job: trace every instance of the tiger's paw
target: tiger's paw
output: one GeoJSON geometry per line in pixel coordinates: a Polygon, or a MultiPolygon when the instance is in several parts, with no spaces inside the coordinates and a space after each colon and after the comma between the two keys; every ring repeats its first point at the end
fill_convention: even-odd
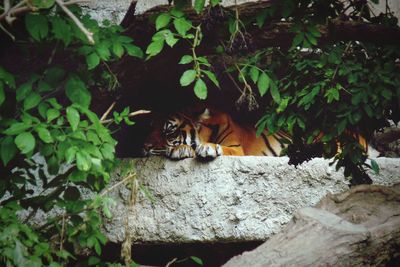
{"type": "Polygon", "coordinates": [[[191,146],[187,145],[178,145],[180,146],[172,147],[167,147],[166,154],[166,156],[172,159],[178,160],[181,159],[190,158],[194,158],[195,156],[195,152],[191,146]]]}
{"type": "Polygon", "coordinates": [[[222,147],[218,144],[207,143],[205,144],[200,144],[196,149],[196,156],[202,158],[215,158],[222,155],[223,154],[222,147]]]}

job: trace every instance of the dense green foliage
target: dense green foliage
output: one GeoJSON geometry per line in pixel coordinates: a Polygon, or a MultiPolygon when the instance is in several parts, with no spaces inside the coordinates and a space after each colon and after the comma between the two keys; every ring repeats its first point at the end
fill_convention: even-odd
{"type": "MultiPolygon", "coordinates": [[[[111,122],[102,120],[90,110],[92,96],[89,88],[95,86],[108,86],[109,91],[117,85],[115,75],[108,70],[108,64],[127,54],[140,58],[144,55],[141,49],[133,44],[131,38],[122,35],[122,28],[105,22],[101,26],[87,15],[83,15],[79,7],[73,5],[67,7],[91,34],[87,36],[60,6],[53,1],[32,1],[37,11],[23,14],[17,20],[23,22],[23,28],[18,24],[8,29],[8,34],[16,36],[15,45],[17,49],[16,56],[29,60],[34,59],[37,53],[48,57],[47,64],[32,66],[31,72],[11,73],[4,66],[0,66],[0,102],[2,109],[0,120],[0,149],[1,163],[0,196],[1,201],[0,216],[0,264],[10,266],[40,266],[44,265],[59,266],[76,259],[74,252],[88,248],[93,249],[96,255],[100,255],[102,246],[107,240],[100,231],[101,215],[111,216],[109,208],[113,201],[105,196],[84,197],[81,193],[83,188],[94,193],[104,189],[110,178],[110,172],[117,163],[114,155],[116,142],[113,138],[108,127],[111,122]],[[47,221],[38,227],[32,227],[25,224],[39,211],[49,212],[53,210],[47,221]],[[23,208],[30,212],[24,216],[21,224],[15,212],[23,208]],[[69,59],[59,61],[59,57],[69,59]]],[[[121,114],[115,112],[111,123],[132,123],[129,119],[129,109],[125,109],[121,114]]],[[[94,255],[86,260],[89,265],[97,264],[100,260],[94,255]]]]}
{"type": "MultiPolygon", "coordinates": [[[[30,9],[16,17],[17,23],[6,25],[7,16],[0,20],[3,38],[15,39],[14,45],[17,64],[34,59],[36,52],[47,59],[45,63],[20,72],[10,71],[7,64],[0,63],[0,155],[1,163],[0,192],[0,264],[9,266],[44,265],[58,266],[77,261],[73,251],[94,250],[91,257],[83,260],[90,265],[99,265],[102,245],[107,241],[99,230],[102,214],[109,217],[112,200],[100,194],[90,198],[81,194],[83,188],[93,193],[99,192],[107,186],[111,172],[118,163],[114,156],[116,143],[109,128],[111,123],[132,123],[129,118],[129,108],[120,113],[113,112],[113,120],[100,119],[91,109],[93,87],[115,90],[119,84],[115,74],[111,72],[110,64],[127,54],[137,58],[145,57],[141,49],[133,44],[131,38],[122,35],[124,29],[106,22],[100,25],[74,5],[65,6],[54,0],[29,1],[30,9]],[[38,210],[54,214],[40,226],[26,225],[38,210]],[[21,222],[15,213],[22,209],[29,209],[21,222]],[[83,29],[72,19],[71,14],[82,23],[83,29]],[[41,188],[40,192],[33,192],[34,185],[41,188]]],[[[239,11],[228,13],[212,11],[218,8],[219,0],[211,0],[208,7],[205,0],[195,0],[193,10],[209,19],[198,22],[190,21],[183,8],[189,1],[175,1],[175,6],[155,19],[156,32],[145,50],[148,60],[160,54],[166,45],[172,47],[182,40],[189,44],[190,51],[183,53],[178,63],[187,66],[180,79],[181,87],[193,86],[194,93],[200,99],[206,99],[211,86],[220,87],[220,83],[209,58],[198,53],[203,41],[204,27],[210,27],[216,13],[229,38],[215,47],[215,55],[231,58],[224,72],[236,76],[242,95],[238,100],[238,106],[255,109],[260,98],[265,105],[260,107],[266,112],[257,125],[259,132],[266,128],[272,133],[282,129],[294,135],[294,148],[300,149],[314,142],[322,131],[325,155],[333,156],[332,145],[340,141],[341,153],[336,155],[337,167],[346,166],[346,173],[363,182],[366,154],[351,133],[359,133],[368,136],[386,124],[387,119],[399,120],[400,80],[396,59],[400,58],[400,47],[352,41],[320,41],[322,34],[320,29],[336,19],[351,21],[367,21],[372,24],[397,27],[397,20],[388,12],[379,16],[371,13],[369,8],[372,3],[367,1],[311,0],[286,0],[260,11],[256,17],[242,19],[239,11]],[[283,20],[290,23],[293,37],[289,48],[278,45],[253,49],[246,29],[275,23],[283,20]]],[[[15,5],[25,5],[27,1],[10,1],[15,5]]],[[[372,168],[378,172],[378,166],[372,161],[372,168]]],[[[201,263],[200,259],[192,257],[193,262],[201,263]]],[[[0,12],[6,11],[6,7],[1,5],[0,12]]]]}
{"type": "MultiPolygon", "coordinates": [[[[204,1],[196,1],[194,6],[197,13],[203,14],[205,18],[196,25],[187,19],[179,9],[175,8],[168,13],[159,14],[155,22],[157,31],[146,52],[151,57],[161,52],[164,40],[159,40],[158,35],[166,36],[165,41],[172,47],[181,39],[191,41],[192,55],[183,55],[180,64],[191,64],[193,67],[183,73],[180,80],[182,86],[194,85],[194,92],[199,99],[207,98],[207,85],[204,81],[206,77],[219,87],[218,81],[209,62],[206,57],[197,55],[196,50],[202,40],[204,28],[209,27],[220,30],[223,23],[230,37],[226,40],[220,40],[214,51],[223,60],[230,58],[224,72],[236,75],[242,95],[237,102],[239,107],[251,110],[259,107],[256,92],[263,98],[265,113],[257,123],[258,133],[266,129],[271,133],[281,130],[288,131],[294,138],[287,152],[294,163],[309,159],[311,155],[300,155],[317,141],[322,141],[321,153],[328,157],[335,156],[336,168],[345,167],[345,175],[353,177],[352,183],[367,183],[371,182],[365,171],[365,167],[369,167],[378,172],[379,168],[374,160],[370,165],[365,163],[367,156],[365,149],[358,143],[358,134],[370,138],[374,132],[386,125],[389,118],[395,122],[399,120],[400,79],[398,61],[400,57],[399,45],[377,45],[371,37],[371,42],[351,41],[339,41],[330,39],[319,42],[322,35],[321,30],[338,21],[348,23],[363,23],[398,28],[397,20],[390,11],[388,5],[384,14],[374,14],[370,7],[379,1],[356,1],[286,0],[267,7],[254,17],[241,19],[239,10],[228,13],[218,10],[218,1],[212,1],[208,7],[204,7],[204,1]],[[258,36],[252,36],[246,31],[257,26],[262,28],[282,21],[287,24],[293,36],[290,44],[278,43],[268,47],[260,47],[252,48],[252,41],[258,36]],[[340,153],[336,154],[336,143],[340,143],[340,153]],[[155,43],[159,41],[158,49],[154,49],[155,43]]],[[[183,7],[186,1],[178,1],[183,7]]]]}

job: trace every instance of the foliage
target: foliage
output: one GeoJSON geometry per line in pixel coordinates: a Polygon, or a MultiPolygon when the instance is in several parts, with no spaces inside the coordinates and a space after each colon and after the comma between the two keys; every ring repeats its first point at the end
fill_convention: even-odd
{"type": "MultiPolygon", "coordinates": [[[[398,45],[380,45],[366,42],[325,40],[320,42],[322,36],[321,29],[337,21],[352,23],[368,22],[372,24],[398,28],[396,19],[387,5],[385,13],[377,15],[371,11],[371,6],[379,1],[297,0],[286,0],[259,11],[258,16],[241,19],[238,8],[232,12],[216,11],[219,1],[212,1],[208,7],[201,1],[194,1],[194,10],[206,18],[195,23],[187,19],[177,4],[169,13],[161,13],[154,22],[157,30],[147,50],[148,56],[154,56],[162,51],[162,44],[154,51],[155,42],[160,42],[160,33],[174,41],[167,41],[171,47],[181,39],[190,41],[193,55],[184,55],[178,64],[192,64],[192,68],[183,73],[180,80],[182,86],[193,85],[195,96],[205,100],[210,83],[203,83],[203,77],[207,76],[215,85],[219,85],[217,77],[212,70],[210,62],[205,56],[199,56],[195,51],[200,47],[204,32],[214,25],[214,30],[221,31],[223,24],[230,38],[217,41],[220,45],[214,48],[228,75],[237,74],[237,81],[244,86],[236,85],[243,95],[237,100],[240,107],[247,106],[249,110],[258,108],[257,98],[254,93],[258,91],[265,110],[265,115],[260,118],[256,128],[259,133],[266,129],[272,134],[280,130],[285,130],[294,136],[293,141],[288,151],[291,158],[295,158],[309,147],[320,141],[323,145],[322,151],[326,157],[335,156],[336,168],[345,167],[345,175],[353,176],[352,183],[370,183],[364,167],[369,167],[378,172],[379,168],[374,160],[370,165],[365,163],[367,156],[365,149],[359,144],[359,134],[368,138],[377,130],[386,125],[388,119],[399,121],[400,80],[397,61],[400,57],[398,45]],[[252,48],[252,39],[257,37],[250,36],[246,30],[255,26],[261,28],[283,21],[289,25],[293,37],[290,46],[278,45],[272,47],[252,48]],[[172,25],[178,33],[171,33],[172,25]],[[219,27],[215,27],[215,20],[218,20],[219,27]],[[338,154],[336,143],[341,146],[338,154]]],[[[309,158],[305,155],[299,162],[309,158]]]]}
{"type": "MultiPolygon", "coordinates": [[[[180,64],[192,64],[192,68],[185,71],[180,78],[180,82],[181,86],[188,86],[194,83],[194,92],[198,98],[203,100],[207,98],[207,87],[204,81],[204,77],[206,77],[215,84],[215,86],[219,87],[219,83],[215,75],[210,68],[211,65],[205,56],[197,56],[196,49],[200,44],[203,36],[200,25],[194,27],[192,22],[186,18],[181,10],[177,8],[173,8],[167,13],[163,13],[158,16],[155,22],[155,26],[158,31],[152,36],[152,41],[146,49],[146,54],[148,54],[148,59],[158,54],[162,51],[165,42],[168,46],[173,47],[180,39],[188,41],[191,47],[191,54],[183,55],[179,63],[180,64]],[[171,31],[172,25],[176,32],[171,31]]],[[[195,10],[199,13],[204,7],[204,1],[195,1],[195,10]]]]}
{"type": "MultiPolygon", "coordinates": [[[[94,194],[105,188],[109,181],[111,172],[118,162],[115,158],[115,142],[108,127],[112,123],[132,123],[129,118],[129,107],[120,113],[114,112],[112,120],[101,120],[91,109],[92,96],[91,87],[98,87],[113,90],[118,86],[118,82],[108,65],[126,54],[139,58],[143,57],[143,51],[132,43],[132,38],[122,35],[123,29],[106,21],[101,25],[83,13],[77,5],[65,6],[63,1],[30,1],[29,6],[32,10],[16,18],[18,22],[4,28],[4,33],[17,40],[9,45],[17,48],[15,64],[35,59],[38,52],[44,59],[27,71],[23,67],[20,71],[12,73],[8,68],[15,69],[13,64],[2,63],[0,67],[0,147],[1,169],[0,192],[1,205],[0,214],[1,220],[0,263],[9,266],[46,265],[55,266],[64,265],[75,261],[74,251],[82,251],[86,248],[92,249],[96,253],[87,260],[87,264],[95,265],[101,261],[97,258],[107,240],[100,230],[102,215],[111,217],[110,208],[113,204],[112,200],[102,195],[94,194]],[[26,224],[39,210],[50,213],[48,220],[38,227],[26,224]],[[15,213],[23,208],[30,212],[20,218],[15,213]],[[82,191],[92,192],[93,197],[84,196],[82,191]],[[24,218],[23,224],[19,221],[24,218]]],[[[13,1],[16,6],[24,5],[27,1],[13,1]]],[[[5,6],[0,6],[1,10],[5,11],[5,6]]]]}

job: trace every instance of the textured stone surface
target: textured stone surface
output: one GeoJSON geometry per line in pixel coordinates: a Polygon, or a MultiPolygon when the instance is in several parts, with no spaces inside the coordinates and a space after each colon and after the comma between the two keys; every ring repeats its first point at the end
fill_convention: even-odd
{"type": "MultiPolygon", "coordinates": [[[[117,206],[113,209],[114,217],[105,225],[105,232],[112,242],[121,242],[124,238],[124,220],[128,215],[129,229],[134,242],[153,242],[157,243],[180,242],[215,242],[264,240],[280,230],[291,218],[294,211],[300,208],[314,205],[329,192],[338,193],[348,189],[348,183],[341,172],[336,172],[327,160],[316,158],[297,167],[287,165],[288,158],[262,157],[250,156],[246,157],[220,157],[210,162],[202,162],[192,159],[173,161],[156,157],[131,160],[137,167],[138,180],[151,191],[154,198],[153,203],[141,193],[138,196],[138,203],[130,208],[126,206],[131,192],[124,185],[108,194],[117,200],[117,206]]],[[[380,174],[371,176],[376,184],[391,185],[400,182],[400,159],[379,158],[377,161],[381,168],[380,174]]],[[[121,178],[116,175],[114,182],[121,178]]]]}
{"type": "Polygon", "coordinates": [[[91,17],[99,21],[100,22],[106,19],[112,22],[112,23],[119,24],[122,20],[127,12],[131,2],[131,0],[93,0],[87,3],[82,4],[83,10],[91,15],[91,17]]]}

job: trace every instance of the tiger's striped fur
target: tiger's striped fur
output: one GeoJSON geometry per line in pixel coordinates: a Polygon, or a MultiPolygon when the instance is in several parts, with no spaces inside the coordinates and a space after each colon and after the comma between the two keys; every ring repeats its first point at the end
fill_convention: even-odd
{"type": "Polygon", "coordinates": [[[283,142],[283,140],[290,140],[290,136],[283,132],[279,132],[273,135],[268,135],[268,131],[264,131],[258,138],[254,127],[244,127],[238,124],[226,113],[215,110],[211,110],[206,109],[200,116],[194,118],[184,113],[179,113],[169,117],[162,125],[162,130],[156,129],[151,133],[144,146],[144,155],[158,155],[163,154],[170,158],[175,159],[191,158],[195,157],[204,158],[214,158],[223,155],[239,156],[250,155],[279,156],[288,142],[283,142]]]}

